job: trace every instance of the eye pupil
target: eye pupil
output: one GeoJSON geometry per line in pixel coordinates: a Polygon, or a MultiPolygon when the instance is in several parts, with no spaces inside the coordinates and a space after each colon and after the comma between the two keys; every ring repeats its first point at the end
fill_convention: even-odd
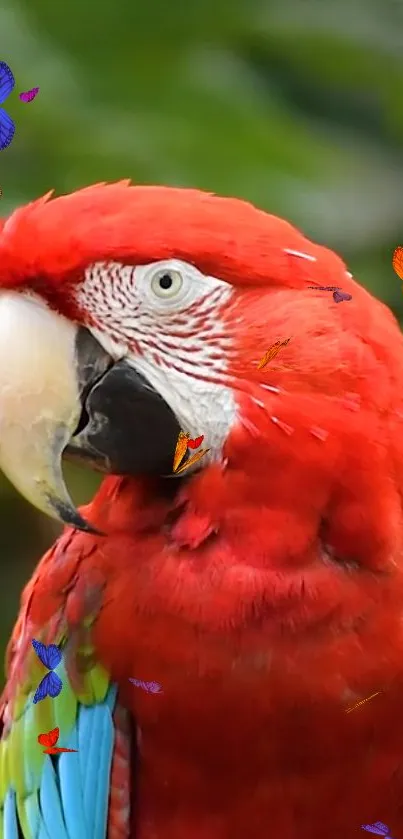
{"type": "Polygon", "coordinates": [[[167,273],[166,273],[159,278],[159,283],[161,288],[165,290],[169,289],[172,285],[173,281],[171,276],[167,273]]]}

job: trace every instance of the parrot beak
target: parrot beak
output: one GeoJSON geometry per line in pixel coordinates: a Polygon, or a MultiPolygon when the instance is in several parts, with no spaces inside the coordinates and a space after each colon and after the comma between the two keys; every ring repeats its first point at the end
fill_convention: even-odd
{"type": "Polygon", "coordinates": [[[80,460],[100,471],[121,475],[164,475],[171,473],[177,440],[181,429],[175,416],[165,401],[143,376],[139,374],[127,359],[118,361],[88,390],[83,405],[83,413],[79,428],[83,428],[72,439],[66,449],[66,458],[73,460],[80,460]]]}
{"type": "Polygon", "coordinates": [[[41,511],[55,518],[84,530],[93,530],[76,510],[64,484],[61,463],[62,452],[77,426],[81,414],[80,385],[76,372],[75,343],[77,328],[67,320],[56,315],[34,296],[3,292],[0,295],[0,356],[2,360],[0,368],[0,467],[22,495],[41,511]]]}
{"type": "Polygon", "coordinates": [[[0,468],[23,496],[41,511],[65,523],[85,531],[98,533],[77,511],[65,486],[62,469],[62,457],[64,453],[73,460],[78,459],[100,470],[116,474],[163,473],[164,468],[171,471],[175,447],[180,428],[175,417],[166,403],[126,360],[120,360],[116,364],[91,333],[52,311],[35,295],[3,291],[0,295],[0,468]]]}

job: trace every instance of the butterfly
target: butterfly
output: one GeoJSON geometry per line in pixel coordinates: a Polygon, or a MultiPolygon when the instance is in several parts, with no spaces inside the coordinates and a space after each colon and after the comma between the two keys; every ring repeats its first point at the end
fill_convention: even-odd
{"type": "Polygon", "coordinates": [[[152,693],[157,693],[162,692],[160,683],[154,682],[155,681],[147,682],[131,678],[128,679],[136,686],[140,687],[147,692],[152,693]]]}
{"type": "Polygon", "coordinates": [[[309,289],[327,291],[333,291],[333,298],[334,302],[338,303],[343,301],[347,301],[352,299],[352,295],[342,290],[341,287],[327,286],[311,286],[313,287],[308,287],[309,289]]]}
{"type": "Polygon", "coordinates": [[[189,448],[194,449],[198,448],[201,444],[204,438],[204,435],[202,435],[194,439],[188,439],[187,444],[189,448]]]}
{"type": "Polygon", "coordinates": [[[352,295],[348,293],[341,290],[335,290],[333,293],[333,298],[334,302],[338,303],[344,301],[348,301],[352,299],[352,295]]]}
{"type": "Polygon", "coordinates": [[[291,339],[289,338],[282,341],[278,341],[271,345],[267,351],[258,364],[258,370],[262,369],[269,361],[273,360],[280,350],[280,349],[288,344],[291,339]]]}
{"type": "Polygon", "coordinates": [[[388,835],[389,831],[388,826],[378,820],[377,822],[371,825],[361,825],[362,829],[374,834],[378,835],[383,836],[387,839],[392,839],[392,837],[388,835]]]}
{"type": "Polygon", "coordinates": [[[189,434],[182,431],[180,431],[174,455],[173,472],[177,474],[183,471],[200,460],[209,449],[202,450],[192,455],[181,467],[181,464],[188,448],[194,449],[198,448],[204,439],[204,434],[194,439],[191,439],[189,434]]]}
{"type": "Polygon", "coordinates": [[[378,692],[371,695],[371,696],[357,703],[353,706],[345,711],[347,712],[345,713],[349,713],[357,707],[364,703],[368,701],[372,698],[377,695],[379,695],[380,692],[378,692]]]}
{"type": "Polygon", "coordinates": [[[403,247],[399,246],[395,249],[392,260],[393,267],[395,271],[399,278],[403,280],[403,247]]]}
{"type": "MultiPolygon", "coordinates": [[[[62,689],[62,681],[58,675],[54,672],[48,672],[42,679],[35,693],[33,700],[34,704],[42,700],[48,695],[52,698],[58,696],[62,689]]],[[[33,639],[32,645],[41,662],[51,671],[59,664],[62,658],[62,653],[57,645],[52,644],[46,645],[33,639]]]]}
{"type": "Polygon", "coordinates": [[[39,91],[39,87],[35,87],[25,92],[21,92],[19,95],[20,100],[24,102],[29,102],[33,100],[37,95],[39,91]]]}
{"type": "Polygon", "coordinates": [[[58,727],[57,727],[47,733],[39,734],[37,738],[39,744],[43,745],[47,747],[43,752],[45,754],[56,754],[64,752],[77,752],[78,750],[56,747],[55,743],[56,744],[59,738],[60,731],[58,727]]]}
{"type": "Polygon", "coordinates": [[[178,474],[184,471],[188,468],[193,465],[201,459],[210,449],[203,449],[191,456],[187,461],[177,468],[175,474],[178,474]]]}
{"type": "MultiPolygon", "coordinates": [[[[8,147],[12,142],[15,132],[15,125],[13,120],[4,109],[0,108],[0,150],[8,147]]],[[[9,66],[4,62],[0,62],[0,103],[4,102],[15,87],[15,80],[12,72],[9,66]]]]}

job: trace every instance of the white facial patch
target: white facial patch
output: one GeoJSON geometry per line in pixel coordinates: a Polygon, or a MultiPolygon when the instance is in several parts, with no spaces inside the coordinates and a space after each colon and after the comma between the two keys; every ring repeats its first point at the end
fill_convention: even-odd
{"type": "Polygon", "coordinates": [[[232,388],[228,387],[228,365],[232,339],[221,313],[233,295],[233,288],[227,283],[215,277],[204,275],[193,266],[180,260],[171,259],[140,266],[132,266],[115,263],[95,263],[86,270],[84,280],[77,290],[76,300],[81,310],[88,315],[87,326],[108,353],[115,359],[126,358],[162,397],[174,412],[182,429],[193,437],[204,434],[203,447],[211,448],[204,460],[220,460],[222,447],[237,416],[237,409],[232,388]]]}

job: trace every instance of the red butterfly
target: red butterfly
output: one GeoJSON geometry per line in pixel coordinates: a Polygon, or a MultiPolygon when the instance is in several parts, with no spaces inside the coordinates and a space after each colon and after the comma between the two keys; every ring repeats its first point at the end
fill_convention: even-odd
{"type": "Polygon", "coordinates": [[[47,733],[39,734],[37,738],[38,742],[42,745],[47,746],[43,753],[52,755],[64,752],[77,752],[78,750],[56,747],[60,732],[58,727],[57,727],[47,733]]]}
{"type": "Polygon", "coordinates": [[[188,448],[193,449],[194,449],[198,448],[201,444],[204,438],[204,435],[202,435],[194,439],[189,439],[187,440],[187,444],[188,448]]]}

